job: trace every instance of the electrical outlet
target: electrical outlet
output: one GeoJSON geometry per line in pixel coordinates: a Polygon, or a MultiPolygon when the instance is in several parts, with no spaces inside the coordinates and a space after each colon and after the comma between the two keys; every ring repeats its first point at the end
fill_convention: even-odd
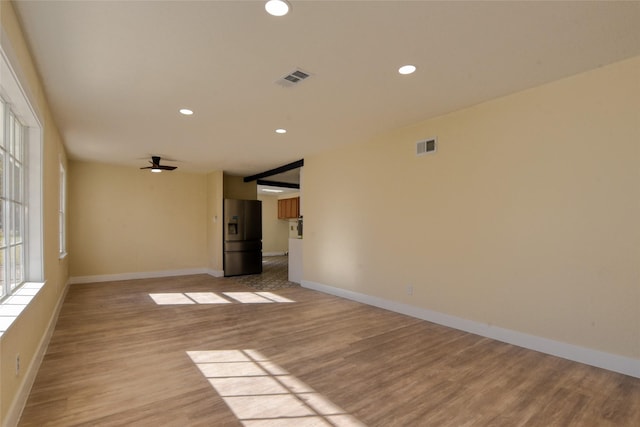
{"type": "Polygon", "coordinates": [[[407,285],[406,288],[406,294],[410,296],[413,295],[413,286],[411,285],[407,285]]]}
{"type": "Polygon", "coordinates": [[[16,356],[16,375],[17,377],[20,373],[20,356],[18,353],[16,356]]]}

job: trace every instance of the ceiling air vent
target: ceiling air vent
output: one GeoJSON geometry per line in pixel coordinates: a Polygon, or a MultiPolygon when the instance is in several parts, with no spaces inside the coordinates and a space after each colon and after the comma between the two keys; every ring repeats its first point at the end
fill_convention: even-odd
{"type": "Polygon", "coordinates": [[[424,140],[416,142],[416,156],[422,156],[428,154],[434,153],[436,150],[437,137],[424,140]]]}
{"type": "Polygon", "coordinates": [[[299,69],[293,71],[277,80],[276,83],[284,87],[291,87],[310,77],[310,74],[299,69]]]}

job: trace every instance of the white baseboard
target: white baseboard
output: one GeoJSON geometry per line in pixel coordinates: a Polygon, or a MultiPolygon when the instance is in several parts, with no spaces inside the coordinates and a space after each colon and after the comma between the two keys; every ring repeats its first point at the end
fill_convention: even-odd
{"type": "Polygon", "coordinates": [[[208,269],[207,272],[210,276],[217,277],[224,277],[224,271],[222,270],[216,270],[208,269]]]}
{"type": "Polygon", "coordinates": [[[169,270],[146,272],[126,273],[118,274],[83,276],[70,277],[69,282],[71,284],[93,283],[115,281],[130,280],[152,278],[168,277],[201,274],[211,274],[209,269],[204,268],[197,268],[195,269],[169,270]]]}
{"type": "Polygon", "coordinates": [[[283,256],[287,254],[286,252],[282,251],[280,252],[263,252],[262,255],[267,257],[274,256],[283,256]]]}
{"type": "Polygon", "coordinates": [[[372,296],[305,280],[300,284],[304,287],[403,314],[445,326],[482,336],[529,349],[581,363],[616,372],[635,377],[640,379],[640,360],[591,349],[511,330],[461,318],[430,310],[372,296]]]}
{"type": "Polygon", "coordinates": [[[7,411],[3,427],[12,427],[17,426],[36,378],[37,373],[39,369],[54,331],[57,320],[71,282],[67,282],[50,319],[45,332],[39,343],[36,351],[30,363],[25,371],[24,380],[20,386],[10,406],[7,411]]]}

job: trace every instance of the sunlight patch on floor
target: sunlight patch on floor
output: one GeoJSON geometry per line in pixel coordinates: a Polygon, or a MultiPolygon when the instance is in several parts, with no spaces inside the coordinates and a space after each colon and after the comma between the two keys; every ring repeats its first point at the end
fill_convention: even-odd
{"type": "Polygon", "coordinates": [[[284,302],[295,302],[291,300],[283,297],[282,297],[270,292],[223,292],[223,294],[239,302],[244,303],[261,303],[284,302]]]}
{"type": "Polygon", "coordinates": [[[211,292],[189,292],[183,293],[176,292],[172,293],[150,293],[149,295],[157,305],[176,305],[199,304],[227,304],[235,302],[244,303],[293,303],[294,301],[270,292],[223,292],[224,296],[211,292]]]}
{"type": "Polygon", "coordinates": [[[217,351],[187,351],[188,355],[244,426],[254,427],[311,426],[363,427],[362,423],[301,381],[255,350],[221,350],[217,351]]]}

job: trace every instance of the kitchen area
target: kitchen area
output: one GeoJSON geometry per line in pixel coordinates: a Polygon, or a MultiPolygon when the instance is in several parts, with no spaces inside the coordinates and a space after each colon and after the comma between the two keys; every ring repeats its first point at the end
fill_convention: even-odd
{"type": "Polygon", "coordinates": [[[279,220],[288,220],[288,255],[289,259],[288,280],[295,283],[300,283],[302,279],[303,225],[303,218],[300,209],[300,196],[278,200],[279,213],[278,214],[279,220]]]}
{"type": "Polygon", "coordinates": [[[258,199],[263,203],[263,214],[262,218],[263,230],[263,257],[288,255],[288,280],[299,284],[302,279],[303,218],[300,212],[300,195],[296,193],[287,193],[279,195],[265,194],[259,190],[258,199]]]}
{"type": "Polygon", "coordinates": [[[304,226],[303,219],[303,201],[301,189],[302,173],[302,166],[264,178],[258,181],[258,198],[262,203],[262,249],[263,257],[280,256],[287,256],[288,266],[288,280],[295,283],[301,283],[303,275],[303,263],[302,259],[304,226]]]}

